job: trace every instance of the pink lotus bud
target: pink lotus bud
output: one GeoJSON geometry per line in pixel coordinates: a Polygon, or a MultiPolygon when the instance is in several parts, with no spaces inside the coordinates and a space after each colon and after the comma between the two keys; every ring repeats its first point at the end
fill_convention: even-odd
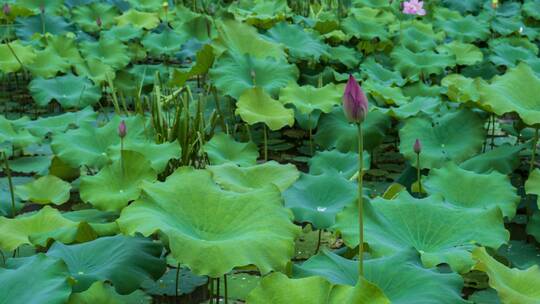
{"type": "Polygon", "coordinates": [[[421,153],[421,149],[422,149],[421,143],[419,139],[416,139],[416,140],[413,146],[413,149],[416,154],[420,154],[421,153]]]}
{"type": "Polygon", "coordinates": [[[102,24],[102,20],[99,16],[98,18],[97,16],[96,21],[97,26],[101,28],[102,24]]]}
{"type": "Polygon", "coordinates": [[[127,132],[127,128],[124,120],[123,119],[119,125],[118,129],[118,133],[120,137],[120,138],[124,138],[126,136],[127,132]]]}
{"type": "Polygon", "coordinates": [[[367,115],[368,109],[368,103],[366,95],[358,84],[355,78],[350,74],[345,90],[343,97],[343,107],[346,118],[351,122],[360,123],[364,121],[367,115]]]}
{"type": "Polygon", "coordinates": [[[5,16],[9,16],[11,12],[11,8],[8,3],[5,3],[3,7],[3,12],[5,16]]]}
{"type": "Polygon", "coordinates": [[[423,7],[423,1],[413,0],[409,0],[411,1],[405,1],[403,4],[403,13],[411,15],[415,15],[422,16],[426,15],[426,11],[423,7]]]}

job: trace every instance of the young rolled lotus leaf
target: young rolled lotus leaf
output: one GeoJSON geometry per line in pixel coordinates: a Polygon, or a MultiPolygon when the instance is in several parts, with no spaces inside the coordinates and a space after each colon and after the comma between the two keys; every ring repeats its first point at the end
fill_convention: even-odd
{"type": "Polygon", "coordinates": [[[48,14],[42,15],[40,14],[23,18],[17,18],[15,30],[16,36],[20,39],[26,41],[31,41],[35,36],[39,36],[44,34],[59,35],[65,34],[73,31],[73,27],[64,17],[48,14]]]}
{"type": "Polygon", "coordinates": [[[489,108],[494,114],[501,115],[515,111],[526,124],[531,125],[540,124],[540,101],[538,97],[540,94],[540,79],[527,64],[521,63],[515,68],[509,69],[504,75],[494,77],[490,84],[485,84],[479,87],[481,95],[481,104],[489,108]]]}
{"type": "Polygon", "coordinates": [[[69,200],[71,185],[57,177],[52,175],[46,175],[26,184],[16,186],[15,191],[18,197],[25,201],[28,201],[39,204],[48,204],[61,205],[69,200]]]}
{"type": "Polygon", "coordinates": [[[459,163],[480,151],[484,140],[485,132],[483,120],[473,112],[469,110],[459,110],[457,111],[449,112],[437,118],[432,119],[424,117],[416,117],[408,119],[399,132],[400,142],[400,151],[410,163],[415,163],[416,155],[411,147],[411,143],[418,139],[421,141],[424,147],[422,153],[422,168],[437,168],[442,166],[449,160],[459,163]],[[462,134],[467,134],[467,136],[462,136],[462,134]]]}
{"type": "Polygon", "coordinates": [[[310,114],[315,110],[319,110],[324,113],[329,113],[337,105],[341,104],[342,101],[343,89],[342,85],[328,84],[323,87],[318,88],[308,85],[300,86],[295,82],[291,82],[284,88],[280,90],[279,101],[283,104],[293,104],[297,110],[304,114],[310,114]]]}
{"type": "Polygon", "coordinates": [[[163,55],[171,57],[177,52],[179,51],[183,43],[185,43],[189,37],[182,36],[174,31],[167,26],[162,32],[158,33],[153,32],[146,35],[142,40],[143,45],[149,53],[151,55],[158,58],[163,55]]]}
{"type": "Polygon", "coordinates": [[[127,46],[121,42],[113,39],[106,39],[102,37],[97,41],[93,42],[89,42],[89,41],[81,43],[81,52],[85,59],[97,59],[102,63],[115,69],[120,69],[126,66],[130,63],[130,59],[129,52],[127,52],[127,46]]]}
{"type": "Polygon", "coordinates": [[[72,14],[73,14],[72,19],[75,23],[85,31],[90,33],[105,29],[109,29],[113,26],[115,22],[114,18],[118,15],[117,9],[113,6],[109,4],[105,3],[94,2],[90,4],[83,6],[78,6],[73,9],[72,14]],[[99,18],[101,24],[98,25],[97,19],[99,18]]]}
{"type": "MultiPolygon", "coordinates": [[[[358,161],[358,154],[353,152],[342,153],[335,149],[330,151],[319,151],[308,161],[309,167],[309,173],[313,175],[323,175],[336,173],[348,179],[355,175],[358,171],[359,166],[358,161]]],[[[368,152],[364,152],[364,162],[363,166],[364,170],[369,170],[371,163],[371,158],[368,152]]]]}
{"type": "Polygon", "coordinates": [[[283,192],[283,195],[286,207],[292,210],[295,216],[295,221],[303,223],[307,222],[311,223],[317,229],[326,229],[332,226],[335,222],[336,215],[346,206],[353,204],[358,199],[355,194],[357,186],[352,182],[335,172],[322,175],[314,175],[304,174],[289,188],[283,192]]]}
{"type": "Polygon", "coordinates": [[[456,63],[453,55],[442,54],[432,51],[413,52],[401,46],[394,48],[391,54],[392,59],[395,64],[395,69],[399,71],[404,76],[411,79],[418,79],[423,77],[427,77],[432,74],[442,74],[446,68],[455,66],[456,63]]]}
{"type": "Polygon", "coordinates": [[[284,22],[280,22],[267,31],[266,35],[268,39],[276,43],[281,44],[287,49],[291,57],[302,60],[311,60],[318,61],[321,56],[329,56],[328,47],[321,39],[318,35],[308,32],[303,28],[301,26],[284,22]]]}
{"type": "Polygon", "coordinates": [[[258,286],[248,295],[246,303],[251,304],[258,304],[269,303],[278,304],[295,303],[328,304],[352,303],[359,304],[385,304],[391,302],[378,287],[364,279],[358,284],[354,286],[336,285],[319,276],[315,276],[299,279],[291,279],[281,273],[277,272],[269,275],[263,278],[258,286]]]}
{"type": "Polygon", "coordinates": [[[253,142],[248,142],[244,143],[235,141],[232,137],[224,133],[217,133],[204,146],[204,150],[208,156],[211,165],[219,165],[227,163],[232,163],[242,167],[254,166],[259,155],[257,147],[253,142]]]}
{"type": "Polygon", "coordinates": [[[292,213],[282,206],[280,193],[275,186],[268,186],[259,190],[242,193],[223,190],[213,182],[210,171],[196,170],[185,167],[179,169],[169,176],[165,182],[143,185],[143,196],[123,210],[120,217],[117,221],[123,233],[131,235],[140,232],[147,237],[159,231],[166,235],[172,255],[179,263],[188,267],[197,275],[207,275],[216,279],[236,267],[254,265],[263,275],[273,270],[283,270],[294,253],[294,239],[301,230],[291,223],[292,213]]]}
{"type": "Polygon", "coordinates": [[[212,176],[215,181],[225,189],[238,192],[249,192],[255,190],[264,188],[271,184],[275,185],[282,192],[291,186],[299,177],[299,173],[295,166],[291,164],[282,165],[274,161],[269,161],[264,163],[247,167],[240,167],[230,163],[215,166],[211,166],[207,169],[212,172],[212,176]]]}
{"type": "Polygon", "coordinates": [[[71,293],[71,287],[68,282],[68,278],[69,274],[65,263],[61,260],[52,257],[48,257],[41,253],[26,258],[8,259],[6,267],[0,268],[0,301],[3,303],[45,303],[58,304],[65,303],[71,293]]]}
{"type": "Polygon", "coordinates": [[[428,177],[424,182],[424,188],[428,194],[441,194],[447,203],[466,208],[473,208],[488,209],[496,206],[500,208],[504,216],[511,220],[515,216],[517,207],[521,199],[517,193],[517,189],[512,185],[508,176],[495,171],[483,174],[468,171],[459,167],[454,162],[450,162],[438,169],[431,170],[428,177]]]}
{"type": "Polygon", "coordinates": [[[525,190],[527,194],[531,194],[536,195],[538,196],[537,200],[539,208],[540,208],[540,169],[534,169],[536,170],[532,171],[527,180],[525,184],[525,190]]]}
{"type": "MultiPolygon", "coordinates": [[[[434,302],[444,304],[462,304],[469,303],[461,298],[461,291],[463,287],[463,280],[460,275],[452,272],[444,273],[435,268],[428,269],[424,268],[416,251],[409,249],[389,256],[366,260],[364,274],[366,279],[380,288],[392,303],[401,304],[428,302],[434,302]]],[[[301,265],[293,265],[293,278],[303,278],[311,276],[322,276],[333,284],[356,285],[358,280],[358,262],[344,258],[324,248],[318,255],[312,257],[301,265]]]]}
{"type": "MultiPolygon", "coordinates": [[[[176,159],[180,158],[182,149],[178,141],[171,142],[167,142],[159,144],[152,142],[140,140],[142,141],[128,141],[124,142],[124,149],[137,152],[143,155],[151,163],[151,167],[158,173],[162,172],[166,169],[168,162],[172,159],[176,159]]],[[[119,144],[108,147],[107,154],[111,159],[111,160],[116,161],[120,159],[120,153],[121,145],[119,144]]]]}
{"type": "Polygon", "coordinates": [[[158,15],[155,13],[145,12],[141,12],[134,9],[131,9],[123,13],[121,16],[114,17],[118,26],[130,25],[136,28],[150,30],[158,26],[160,21],[158,15]]]}
{"type": "Polygon", "coordinates": [[[39,77],[32,80],[29,85],[29,89],[36,103],[41,106],[45,106],[49,103],[54,100],[61,104],[65,108],[82,108],[97,103],[101,97],[101,91],[99,87],[95,85],[87,78],[83,76],[76,76],[72,74],[65,75],[50,79],[46,79],[39,77]]]}
{"type": "MultiPolygon", "coordinates": [[[[389,200],[378,198],[369,203],[365,203],[364,209],[365,215],[365,240],[369,245],[370,253],[376,257],[389,255],[411,247],[415,248],[420,254],[423,265],[429,268],[434,267],[442,263],[446,263],[456,272],[468,272],[474,264],[470,251],[475,247],[475,243],[492,248],[498,248],[509,240],[509,232],[504,228],[502,213],[497,207],[486,210],[461,208],[443,203],[442,196],[434,195],[424,199],[415,199],[407,192],[401,192],[395,199],[389,200]]],[[[346,208],[337,215],[334,229],[341,234],[348,247],[353,248],[358,245],[358,208],[354,205],[346,208]]]]}
{"type": "Polygon", "coordinates": [[[16,148],[23,148],[33,144],[40,143],[41,139],[32,135],[28,130],[23,127],[18,127],[16,121],[12,121],[7,119],[2,115],[0,118],[0,143],[10,143],[16,148]]]}
{"type": "Polygon", "coordinates": [[[480,247],[473,250],[473,256],[477,261],[475,269],[487,273],[489,280],[489,285],[496,290],[499,297],[503,303],[513,304],[538,303],[540,300],[540,270],[537,264],[525,270],[521,270],[514,268],[509,268],[497,261],[487,253],[485,248],[480,247]]]}
{"type": "Polygon", "coordinates": [[[285,108],[279,101],[274,99],[262,90],[264,89],[260,87],[255,87],[255,88],[245,90],[243,94],[239,97],[235,114],[239,115],[244,121],[251,125],[258,123],[264,123],[270,130],[275,131],[287,126],[291,127],[294,123],[294,110],[285,108]]]}
{"type": "Polygon", "coordinates": [[[158,280],[166,270],[166,264],[164,259],[160,258],[163,249],[162,245],[147,238],[117,235],[109,237],[103,237],[86,243],[71,245],[67,245],[57,242],[53,244],[46,254],[51,257],[62,259],[66,264],[71,275],[76,281],[72,288],[74,292],[81,292],[87,290],[95,281],[106,281],[111,282],[117,292],[125,295],[133,292],[139,288],[142,282],[148,279],[158,280]]]}
{"type": "Polygon", "coordinates": [[[483,61],[483,54],[479,48],[473,44],[464,43],[456,41],[452,41],[452,42],[438,46],[437,51],[442,54],[447,54],[455,56],[456,62],[459,65],[473,65],[479,63],[483,61]]]}
{"type": "Polygon", "coordinates": [[[141,185],[144,181],[153,182],[157,179],[157,172],[151,167],[151,163],[141,154],[137,152],[126,150],[122,150],[122,159],[114,161],[103,168],[95,175],[82,177],[80,187],[80,196],[83,201],[91,204],[100,210],[120,212],[130,202],[139,198],[141,191],[141,185]]]}
{"type": "Polygon", "coordinates": [[[261,59],[253,57],[247,54],[243,55],[236,53],[221,56],[209,73],[216,87],[222,92],[235,98],[239,98],[245,91],[256,86],[262,88],[268,93],[272,95],[277,95],[278,91],[292,81],[296,81],[298,70],[295,65],[291,65],[282,60],[277,60],[270,58],[261,59]]]}
{"type": "Polygon", "coordinates": [[[118,294],[110,284],[102,281],[95,281],[90,288],[80,293],[72,293],[69,298],[67,304],[83,304],[106,303],[131,303],[148,304],[152,303],[152,298],[139,289],[127,295],[118,294]]]}
{"type": "Polygon", "coordinates": [[[31,46],[25,46],[18,40],[9,43],[9,47],[6,43],[0,44],[0,71],[7,73],[18,72],[21,68],[21,62],[25,67],[33,63],[36,57],[34,50],[31,46]],[[15,53],[16,57],[12,54],[15,53]],[[11,48],[13,52],[9,49],[11,48]]]}

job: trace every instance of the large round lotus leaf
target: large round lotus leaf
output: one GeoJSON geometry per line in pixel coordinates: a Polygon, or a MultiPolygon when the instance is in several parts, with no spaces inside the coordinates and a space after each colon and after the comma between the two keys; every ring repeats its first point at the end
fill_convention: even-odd
{"type": "MultiPolygon", "coordinates": [[[[137,152],[143,155],[151,163],[151,167],[158,173],[163,172],[171,159],[177,159],[181,157],[181,146],[177,141],[158,144],[152,141],[126,141],[124,144],[124,150],[128,150],[137,152]]],[[[117,144],[109,147],[107,154],[114,162],[120,159],[121,144],[117,144]]]]}
{"type": "Polygon", "coordinates": [[[515,215],[517,206],[520,201],[520,196],[516,194],[517,190],[512,185],[507,175],[494,171],[488,174],[480,174],[462,169],[452,162],[441,168],[431,170],[429,176],[424,182],[424,187],[428,194],[441,194],[448,203],[458,206],[468,208],[491,208],[496,206],[501,209],[503,216],[512,219],[515,215]]]}
{"type": "Polygon", "coordinates": [[[40,51],[36,51],[36,57],[33,63],[27,67],[34,76],[46,78],[50,78],[56,76],[60,72],[64,73],[67,72],[71,65],[63,58],[57,53],[55,49],[51,47],[47,47],[46,49],[40,51]]]}
{"type": "Polygon", "coordinates": [[[71,127],[77,126],[84,123],[95,122],[97,118],[97,113],[93,110],[91,106],[85,108],[75,112],[68,112],[58,115],[41,117],[36,120],[30,120],[21,124],[21,126],[27,129],[33,135],[43,138],[49,133],[55,134],[65,132],[71,127]]]}
{"type": "Polygon", "coordinates": [[[470,110],[459,110],[455,112],[450,112],[442,116],[431,119],[424,117],[416,117],[407,120],[399,132],[400,142],[400,151],[411,164],[416,164],[416,154],[413,149],[413,145],[417,138],[422,144],[421,160],[420,164],[421,168],[435,168],[440,167],[450,160],[459,163],[477,153],[481,148],[484,140],[485,132],[483,120],[470,110]]]}
{"type": "Polygon", "coordinates": [[[59,36],[52,36],[47,38],[47,49],[53,49],[56,55],[71,65],[74,65],[83,61],[79,51],[77,43],[76,38],[69,34],[59,36]]]}
{"type": "Polygon", "coordinates": [[[511,267],[515,267],[521,269],[526,269],[534,265],[540,265],[540,248],[537,248],[534,243],[527,243],[524,241],[511,240],[508,245],[503,245],[497,251],[497,255],[503,256],[509,263],[511,267]]]}
{"type": "Polygon", "coordinates": [[[0,268],[0,303],[41,303],[62,304],[66,302],[71,292],[71,287],[68,283],[68,275],[67,268],[64,262],[56,258],[48,257],[43,254],[39,254],[31,257],[15,259],[9,259],[5,268],[0,268]]]}
{"type": "Polygon", "coordinates": [[[278,61],[271,58],[261,59],[245,55],[240,55],[233,53],[231,54],[222,56],[215,64],[214,68],[210,70],[210,75],[216,87],[227,95],[237,98],[246,90],[256,86],[261,87],[270,94],[277,95],[280,88],[286,87],[289,82],[296,81],[298,71],[295,65],[291,65],[281,60],[278,61]]]}
{"type": "Polygon", "coordinates": [[[389,105],[404,105],[409,103],[410,97],[404,95],[401,89],[402,88],[389,86],[384,84],[369,80],[364,82],[362,86],[366,93],[373,97],[376,102],[380,104],[389,105]]]}
{"type": "Polygon", "coordinates": [[[495,114],[500,115],[511,112],[516,112],[523,121],[529,125],[540,124],[540,99],[537,97],[540,96],[540,79],[531,69],[527,64],[523,63],[514,68],[508,70],[503,76],[497,76],[489,83],[479,87],[481,95],[481,101],[482,105],[491,109],[495,114]]]}
{"type": "Polygon", "coordinates": [[[276,187],[268,186],[260,190],[243,193],[232,192],[223,190],[213,182],[209,171],[181,168],[167,178],[166,182],[151,184],[146,182],[143,186],[143,196],[123,210],[118,221],[121,231],[129,235],[139,232],[146,236],[160,231],[167,236],[172,255],[178,262],[190,268],[196,274],[217,277],[229,272],[236,267],[255,265],[263,275],[272,270],[283,270],[294,253],[294,238],[299,232],[299,228],[291,223],[292,213],[282,206],[280,193],[276,187]]]}
{"type": "Polygon", "coordinates": [[[301,279],[291,279],[281,273],[273,273],[261,280],[259,286],[252,290],[246,299],[248,304],[264,304],[268,303],[279,304],[299,303],[322,304],[340,304],[344,303],[367,304],[385,304],[390,302],[379,288],[371,283],[363,279],[360,283],[353,287],[344,285],[334,285],[323,278],[318,276],[309,277],[301,279]]]}
{"type": "Polygon", "coordinates": [[[270,29],[266,34],[270,40],[283,45],[288,50],[290,55],[294,58],[306,60],[313,60],[318,61],[321,56],[329,55],[327,51],[328,47],[316,34],[307,32],[301,26],[284,22],[280,22],[270,29]]]}
{"type": "MultiPolygon", "coordinates": [[[[417,252],[409,249],[387,257],[365,260],[364,265],[364,277],[379,287],[393,304],[433,303],[459,304],[468,302],[461,298],[461,291],[463,287],[463,280],[457,273],[443,273],[435,269],[426,269],[422,265],[417,252]]],[[[293,265],[293,271],[294,277],[322,276],[334,284],[355,285],[358,280],[358,262],[344,258],[324,248],[319,254],[311,258],[299,266],[293,265]]]]}
{"type": "Polygon", "coordinates": [[[415,116],[427,115],[431,116],[438,112],[442,104],[442,101],[440,97],[425,97],[422,96],[414,98],[411,102],[405,104],[398,107],[394,107],[387,109],[379,108],[380,111],[398,119],[403,120],[415,116]]]}
{"type": "Polygon", "coordinates": [[[356,192],[357,186],[352,182],[336,173],[329,173],[322,175],[315,175],[303,174],[290,188],[283,192],[283,195],[286,207],[292,210],[295,216],[295,221],[300,222],[308,222],[318,229],[324,229],[328,228],[334,224],[336,215],[345,207],[355,202],[357,198],[356,192]]]}
{"type": "Polygon", "coordinates": [[[187,37],[184,37],[170,29],[168,26],[166,29],[159,33],[150,33],[146,35],[142,41],[143,45],[150,54],[155,57],[164,56],[162,55],[172,56],[179,51],[182,45],[187,39],[187,37]]]}
{"type": "MultiPolygon", "coordinates": [[[[219,54],[220,54],[227,50],[232,54],[245,55],[249,55],[249,57],[263,60],[270,56],[277,61],[284,61],[286,55],[283,49],[280,45],[264,39],[260,36],[255,28],[247,24],[232,20],[219,21],[217,27],[219,36],[213,45],[219,54]]],[[[267,75],[268,78],[273,75],[267,75]]]]}
{"type": "Polygon", "coordinates": [[[474,79],[466,77],[461,74],[451,74],[441,79],[441,85],[446,87],[447,91],[445,93],[451,101],[456,102],[463,102],[463,103],[471,101],[474,102],[478,102],[480,98],[480,94],[478,88],[481,84],[482,80],[478,78],[474,79]]]}
{"type": "Polygon", "coordinates": [[[525,15],[533,18],[537,20],[540,20],[540,0],[526,0],[522,7],[522,11],[525,15]]]}
{"type": "Polygon", "coordinates": [[[405,80],[404,80],[399,72],[390,70],[385,67],[377,62],[375,60],[372,56],[363,62],[361,66],[362,75],[366,78],[373,81],[386,85],[396,85],[401,86],[405,84],[405,80]]]}
{"type": "Polygon", "coordinates": [[[255,88],[245,90],[243,94],[239,97],[235,114],[240,116],[242,120],[251,125],[258,123],[264,123],[270,130],[275,131],[287,126],[292,127],[294,123],[294,110],[285,108],[279,101],[274,99],[262,90],[264,89],[260,87],[255,87],[255,88]]]}
{"type": "Polygon", "coordinates": [[[267,28],[276,22],[283,19],[290,14],[291,10],[287,5],[287,1],[281,0],[267,2],[269,1],[252,0],[250,1],[244,1],[234,2],[228,6],[228,11],[234,14],[236,19],[252,24],[258,27],[267,28]]]}
{"type": "Polygon", "coordinates": [[[136,28],[150,30],[158,26],[160,21],[158,16],[156,13],[142,12],[132,9],[128,11],[124,12],[121,16],[115,17],[118,26],[130,25],[136,28]]]}
{"type": "Polygon", "coordinates": [[[95,83],[99,85],[110,80],[114,79],[116,75],[115,70],[112,66],[105,64],[96,58],[89,58],[78,64],[75,67],[75,68],[78,75],[87,77],[95,83]]]}
{"type": "Polygon", "coordinates": [[[529,176],[525,184],[525,189],[526,193],[531,194],[537,195],[539,197],[537,198],[539,209],[540,207],[540,169],[535,169],[529,176]]]}
{"type": "Polygon", "coordinates": [[[471,43],[480,40],[485,40],[490,36],[489,22],[487,22],[481,18],[470,15],[464,17],[450,18],[443,18],[439,20],[436,23],[439,29],[445,32],[447,36],[455,40],[467,43],[471,43]]]}
{"type": "Polygon", "coordinates": [[[540,302],[540,270],[538,265],[532,266],[526,270],[512,269],[507,267],[496,260],[488,254],[484,248],[476,248],[473,253],[473,257],[479,262],[474,268],[487,273],[489,277],[489,285],[496,290],[502,302],[508,304],[534,304],[540,302]]]}
{"type": "Polygon", "coordinates": [[[291,82],[288,86],[280,90],[280,94],[279,99],[282,104],[293,104],[297,110],[306,115],[311,113],[315,110],[319,110],[324,113],[330,113],[334,107],[342,102],[343,90],[343,86],[340,85],[328,84],[320,88],[316,88],[310,85],[300,86],[295,82],[291,82]]]}
{"type": "Polygon", "coordinates": [[[29,41],[33,39],[35,35],[41,35],[45,34],[60,35],[69,32],[73,30],[72,26],[67,22],[65,18],[58,16],[46,13],[43,17],[41,14],[28,17],[24,18],[17,18],[16,23],[15,31],[18,38],[22,40],[29,41]]]}
{"type": "Polygon", "coordinates": [[[117,293],[113,287],[108,284],[101,281],[97,281],[88,289],[81,293],[72,293],[67,304],[93,304],[97,303],[108,304],[148,304],[152,303],[152,298],[139,289],[127,295],[121,295],[117,293]]]}
{"type": "MultiPolygon", "coordinates": [[[[13,213],[11,198],[11,194],[9,184],[7,177],[2,177],[0,180],[0,216],[11,216],[13,213]]],[[[14,176],[11,180],[14,186],[22,185],[32,181],[32,177],[22,177],[14,176]]],[[[19,197],[15,195],[15,211],[17,212],[25,205],[21,201],[19,197]]]]}
{"type": "Polygon", "coordinates": [[[107,39],[113,39],[118,40],[123,42],[127,42],[141,37],[143,33],[143,30],[137,27],[130,25],[125,25],[123,26],[114,26],[109,30],[101,32],[101,35],[107,39]]]}
{"type": "Polygon", "coordinates": [[[244,143],[235,141],[231,136],[223,133],[218,133],[213,136],[210,141],[205,144],[204,149],[212,165],[221,165],[229,162],[240,166],[250,166],[255,165],[259,154],[257,147],[253,142],[244,143]]]}
{"type": "Polygon", "coordinates": [[[361,53],[357,52],[355,49],[351,48],[341,45],[334,47],[330,47],[327,52],[329,53],[325,59],[333,63],[341,63],[348,68],[352,68],[356,67],[360,63],[361,57],[361,53]]]}
{"type": "Polygon", "coordinates": [[[82,108],[97,103],[101,97],[101,91],[99,87],[95,85],[88,79],[82,76],[75,76],[72,74],[65,75],[50,79],[46,79],[39,77],[32,80],[29,85],[29,89],[36,103],[41,106],[45,106],[52,101],[55,100],[66,108],[76,107],[77,108],[82,108]]]}
{"type": "MultiPolygon", "coordinates": [[[[369,41],[376,38],[384,41],[389,38],[388,25],[382,20],[377,18],[373,15],[362,15],[360,16],[355,14],[348,17],[343,20],[342,24],[342,28],[345,33],[350,37],[355,37],[362,40],[369,41]]],[[[378,10],[370,10],[372,11],[379,12],[378,10]]]]}
{"type": "Polygon", "coordinates": [[[114,6],[104,3],[95,2],[85,6],[78,6],[73,9],[72,14],[73,14],[72,18],[75,23],[81,27],[84,31],[89,32],[94,32],[98,31],[102,29],[107,29],[111,28],[115,24],[114,19],[118,14],[116,9],[114,6]],[[101,28],[97,23],[98,17],[101,21],[101,28]]]}
{"type": "Polygon", "coordinates": [[[4,73],[10,73],[19,71],[21,68],[20,62],[26,66],[30,65],[35,61],[36,55],[32,47],[23,45],[19,40],[9,42],[9,46],[5,43],[0,45],[0,70],[4,73]],[[12,54],[15,53],[16,57],[12,54]]]}
{"type": "Polygon", "coordinates": [[[497,66],[515,67],[518,63],[536,58],[538,53],[524,47],[512,45],[508,43],[498,43],[491,47],[493,54],[489,55],[489,60],[497,66]]]}
{"type": "Polygon", "coordinates": [[[19,148],[23,148],[33,144],[40,143],[41,139],[32,135],[28,130],[23,127],[17,127],[14,122],[7,119],[2,115],[0,118],[0,143],[11,143],[14,147],[19,148]]]}
{"type": "MultiPolygon", "coordinates": [[[[359,165],[358,153],[351,152],[343,153],[336,150],[332,150],[330,151],[319,151],[312,157],[308,160],[309,168],[309,173],[313,175],[323,175],[336,173],[348,179],[355,175],[358,171],[359,165]]],[[[363,152],[363,170],[369,170],[371,163],[371,158],[368,152],[363,152]]]]}
{"type": "MultiPolygon", "coordinates": [[[[159,280],[148,279],[142,282],[142,288],[149,294],[159,296],[176,296],[176,269],[170,268],[159,280]]],[[[189,294],[193,292],[198,287],[207,284],[208,278],[204,276],[199,276],[194,274],[189,270],[185,268],[181,268],[179,275],[178,295],[189,294]]],[[[231,281],[229,281],[229,296],[231,293],[231,281]]],[[[228,279],[232,278],[228,275],[228,279]]]]}
{"type": "Polygon", "coordinates": [[[75,222],[85,222],[89,224],[92,229],[96,232],[98,236],[109,236],[114,235],[119,233],[118,225],[115,221],[119,215],[117,213],[100,211],[96,209],[81,209],[83,210],[71,211],[63,213],[61,215],[65,218],[75,222]]]}
{"type": "Polygon", "coordinates": [[[500,16],[494,19],[491,25],[493,30],[498,33],[504,36],[509,35],[513,33],[520,32],[520,28],[526,28],[521,15],[516,15],[511,17],[506,17],[500,16]]]}
{"type": "Polygon", "coordinates": [[[44,206],[38,213],[20,215],[17,218],[11,219],[0,217],[0,248],[7,251],[11,251],[24,244],[29,244],[38,245],[44,247],[48,244],[49,240],[53,239],[65,243],[70,243],[78,240],[83,241],[94,238],[96,233],[88,224],[84,222],[78,223],[63,217],[59,211],[48,206],[44,206]]]}
{"type": "Polygon", "coordinates": [[[133,8],[143,11],[157,11],[158,9],[162,9],[162,6],[163,2],[159,0],[127,0],[133,8]]]}
{"type": "Polygon", "coordinates": [[[157,179],[157,173],[152,169],[151,164],[142,154],[133,151],[123,150],[121,158],[104,167],[98,174],[90,176],[85,176],[81,178],[80,191],[80,196],[83,201],[91,204],[100,210],[109,211],[120,211],[132,201],[140,197],[141,190],[140,186],[144,181],[153,182],[157,179]]]}
{"type": "Polygon", "coordinates": [[[437,45],[442,41],[445,35],[441,32],[436,33],[433,31],[432,24],[428,23],[421,22],[416,20],[413,20],[409,22],[402,22],[399,27],[400,27],[399,32],[401,45],[414,52],[418,52],[426,50],[434,50],[437,45]]]}
{"type": "Polygon", "coordinates": [[[262,164],[246,167],[239,167],[231,163],[227,163],[216,166],[210,166],[209,169],[212,172],[214,180],[224,188],[232,191],[241,192],[247,192],[263,188],[271,184],[275,185],[282,192],[291,186],[299,177],[299,173],[295,166],[291,164],[282,165],[274,161],[270,161],[262,164]]]}
{"type": "MultiPolygon", "coordinates": [[[[326,149],[330,149],[335,148],[341,152],[358,151],[358,133],[357,126],[348,122],[345,117],[342,107],[337,107],[329,114],[323,115],[319,124],[318,130],[315,136],[315,142],[326,149]]],[[[378,146],[382,142],[387,131],[391,126],[391,118],[379,111],[372,111],[368,113],[366,120],[362,123],[364,142],[364,149],[370,150],[378,146]]]]}
{"type": "Polygon", "coordinates": [[[451,67],[455,65],[455,61],[454,56],[446,54],[442,54],[431,51],[413,52],[403,47],[395,47],[391,54],[392,59],[395,64],[396,70],[400,71],[402,75],[408,78],[417,79],[420,77],[427,77],[432,74],[436,74],[437,75],[442,74],[447,67],[451,67]]]}
{"type": "Polygon", "coordinates": [[[475,156],[467,160],[460,164],[460,167],[466,170],[473,171],[479,173],[488,173],[494,170],[506,175],[512,173],[520,164],[519,152],[524,149],[524,145],[516,146],[506,144],[481,154],[475,156]]]}
{"type": "Polygon", "coordinates": [[[38,179],[26,184],[17,186],[15,189],[16,193],[22,200],[29,201],[40,204],[50,204],[61,205],[69,200],[71,185],[57,177],[52,175],[48,175],[38,178],[38,179]]]}
{"type": "MultiPolygon", "coordinates": [[[[107,153],[109,147],[120,144],[120,138],[118,135],[118,126],[121,120],[117,115],[111,121],[104,126],[99,128],[89,123],[81,124],[80,129],[71,130],[53,137],[51,147],[55,155],[65,163],[73,168],[78,168],[79,166],[86,165],[93,167],[103,167],[109,160],[107,153]]],[[[125,119],[127,127],[127,134],[124,139],[126,146],[132,141],[144,141],[144,128],[145,120],[140,116],[133,116],[125,119]]]]}
{"type": "MultiPolygon", "coordinates": [[[[415,199],[406,192],[401,192],[394,200],[387,200],[379,198],[370,203],[364,201],[365,223],[365,241],[369,244],[370,252],[375,256],[385,256],[412,247],[420,253],[424,267],[434,267],[442,263],[447,263],[455,272],[468,272],[474,263],[469,252],[477,244],[497,248],[508,241],[509,233],[504,227],[501,211],[496,207],[488,210],[460,208],[448,204],[444,204],[441,196],[430,196],[425,199],[415,199]]],[[[335,229],[342,235],[346,245],[354,249],[358,244],[358,211],[356,203],[337,215],[335,229]]]]}
{"type": "Polygon", "coordinates": [[[73,292],[81,292],[87,290],[94,282],[105,280],[111,282],[119,294],[128,294],[138,289],[143,281],[147,279],[159,279],[166,269],[166,261],[160,258],[163,249],[162,245],[147,238],[117,235],[110,237],[103,237],[86,243],[71,245],[66,245],[56,242],[48,251],[46,255],[62,259],[66,263],[71,275],[75,280],[73,287],[73,292]]]}
{"type": "Polygon", "coordinates": [[[464,43],[457,41],[453,41],[450,43],[444,44],[437,47],[437,51],[442,54],[446,54],[450,55],[455,56],[456,63],[459,65],[473,65],[482,62],[483,58],[483,54],[479,48],[473,44],[464,43]]]}
{"type": "Polygon", "coordinates": [[[119,41],[113,39],[109,39],[101,38],[100,40],[93,42],[83,42],[81,45],[81,52],[86,59],[94,59],[98,60],[102,63],[111,67],[114,69],[120,69],[124,67],[129,64],[130,60],[129,53],[126,45],[119,41]]]}

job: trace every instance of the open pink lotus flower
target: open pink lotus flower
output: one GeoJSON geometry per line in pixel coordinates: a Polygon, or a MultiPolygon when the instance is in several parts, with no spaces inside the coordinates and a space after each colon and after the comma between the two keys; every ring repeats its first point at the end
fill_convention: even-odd
{"type": "Polygon", "coordinates": [[[407,1],[403,2],[403,13],[411,15],[415,15],[422,16],[426,15],[426,11],[423,7],[424,2],[423,1],[413,0],[409,0],[411,1],[407,1]]]}
{"type": "Polygon", "coordinates": [[[368,101],[366,96],[354,77],[351,74],[348,81],[346,85],[345,90],[343,97],[343,106],[345,115],[350,122],[354,122],[359,123],[363,122],[367,114],[368,110],[368,101]]]}

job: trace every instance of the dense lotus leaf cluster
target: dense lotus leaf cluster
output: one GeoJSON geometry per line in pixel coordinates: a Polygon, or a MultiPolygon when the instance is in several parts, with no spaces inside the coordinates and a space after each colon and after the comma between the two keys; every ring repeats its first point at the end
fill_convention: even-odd
{"type": "Polygon", "coordinates": [[[293,303],[320,304],[435,303],[540,303],[540,276],[540,0],[474,0],[400,1],[376,0],[324,1],[250,0],[220,1],[125,0],[7,0],[0,4],[0,246],[0,303],[293,303]],[[365,94],[370,107],[362,123],[362,133],[348,121],[342,105],[346,83],[353,75],[365,94]],[[359,270],[359,248],[364,250],[363,272],[359,270]],[[361,216],[364,228],[363,243],[358,229],[361,216]]]}

